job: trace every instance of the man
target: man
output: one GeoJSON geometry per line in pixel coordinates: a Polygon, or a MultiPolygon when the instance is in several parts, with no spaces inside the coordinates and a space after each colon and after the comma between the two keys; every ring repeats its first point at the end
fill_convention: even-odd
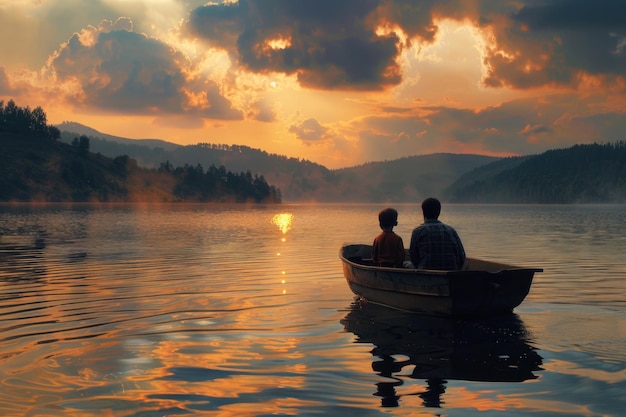
{"type": "Polygon", "coordinates": [[[441,203],[436,198],[427,198],[422,203],[422,208],[424,220],[423,224],[413,230],[411,237],[409,253],[412,264],[419,269],[454,270],[463,269],[466,261],[466,255],[461,241],[456,231],[451,227],[439,221],[438,219],[441,209],[441,203]]]}

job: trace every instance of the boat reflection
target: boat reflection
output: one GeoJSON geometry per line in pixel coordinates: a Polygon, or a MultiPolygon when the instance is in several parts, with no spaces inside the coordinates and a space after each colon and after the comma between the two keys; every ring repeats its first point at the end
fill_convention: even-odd
{"type": "Polygon", "coordinates": [[[400,397],[395,388],[403,384],[405,378],[425,380],[426,390],[418,393],[425,407],[441,407],[448,380],[458,380],[500,382],[518,382],[538,378],[533,372],[541,370],[542,358],[531,345],[530,335],[519,317],[513,314],[477,319],[455,319],[429,316],[405,312],[370,303],[365,304],[357,301],[351,305],[349,312],[341,322],[346,330],[355,334],[355,343],[370,343],[374,345],[372,368],[379,375],[387,379],[376,384],[377,390],[374,395],[381,397],[381,405],[385,407],[398,407],[400,397]]]}

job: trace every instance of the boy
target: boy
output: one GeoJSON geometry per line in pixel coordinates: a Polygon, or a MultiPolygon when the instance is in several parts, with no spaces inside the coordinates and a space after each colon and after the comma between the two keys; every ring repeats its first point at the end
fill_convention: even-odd
{"type": "Polygon", "coordinates": [[[379,224],[382,231],[375,239],[372,246],[372,257],[374,265],[388,267],[403,267],[405,256],[405,250],[403,244],[402,238],[393,232],[393,227],[397,225],[398,212],[392,208],[387,208],[379,212],[379,224]]]}

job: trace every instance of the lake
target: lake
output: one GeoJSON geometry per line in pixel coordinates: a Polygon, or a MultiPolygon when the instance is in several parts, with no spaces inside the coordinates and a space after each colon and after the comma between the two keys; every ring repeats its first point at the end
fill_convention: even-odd
{"type": "MultiPolygon", "coordinates": [[[[441,220],[456,227],[469,256],[540,268],[527,299],[510,315],[488,319],[442,319],[401,312],[355,300],[343,277],[338,252],[342,243],[371,243],[379,231],[377,213],[384,205],[366,204],[247,206],[185,205],[156,206],[128,205],[0,205],[0,416],[159,416],[192,415],[241,416],[291,415],[384,416],[545,416],[618,417],[626,411],[626,205],[444,205],[441,220]]],[[[395,229],[408,246],[411,230],[422,222],[420,205],[397,205],[400,223],[395,229]]]]}

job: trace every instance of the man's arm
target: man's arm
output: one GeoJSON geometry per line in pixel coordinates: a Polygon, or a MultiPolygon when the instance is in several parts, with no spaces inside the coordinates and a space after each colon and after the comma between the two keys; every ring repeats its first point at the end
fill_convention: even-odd
{"type": "Polygon", "coordinates": [[[418,241],[419,229],[417,228],[412,231],[409,251],[410,259],[411,263],[413,264],[415,268],[418,268],[420,257],[419,259],[418,241]]]}
{"type": "Polygon", "coordinates": [[[454,237],[456,241],[457,251],[457,255],[460,264],[459,267],[461,269],[463,268],[466,262],[466,254],[462,242],[455,229],[454,231],[454,237]]]}

